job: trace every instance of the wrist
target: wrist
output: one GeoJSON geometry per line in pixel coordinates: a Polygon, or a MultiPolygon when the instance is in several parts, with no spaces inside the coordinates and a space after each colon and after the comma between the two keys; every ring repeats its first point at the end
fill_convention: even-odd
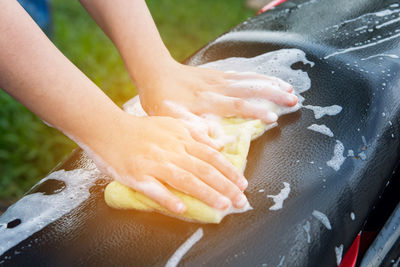
{"type": "Polygon", "coordinates": [[[103,107],[99,108],[94,114],[90,114],[86,120],[85,116],[79,123],[84,125],[77,125],[72,133],[70,137],[80,145],[84,144],[89,147],[96,152],[95,146],[96,147],[102,144],[107,145],[112,145],[112,140],[115,133],[119,131],[121,125],[124,117],[126,113],[117,106],[115,105],[111,107],[103,107]]]}

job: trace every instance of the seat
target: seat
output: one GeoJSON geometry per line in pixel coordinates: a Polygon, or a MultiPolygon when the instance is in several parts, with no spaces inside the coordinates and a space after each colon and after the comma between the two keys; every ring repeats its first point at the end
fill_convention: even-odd
{"type": "MultiPolygon", "coordinates": [[[[344,108],[337,116],[325,116],[317,120],[312,110],[303,108],[295,113],[283,116],[279,120],[279,125],[252,143],[245,175],[249,181],[247,196],[254,209],[246,213],[227,216],[220,225],[204,225],[186,222],[155,213],[113,210],[107,207],[103,199],[103,190],[109,179],[99,174],[96,184],[90,188],[90,196],[78,206],[11,248],[0,257],[4,265],[76,265],[99,266],[114,265],[163,266],[182,243],[201,227],[205,235],[186,254],[179,263],[184,266],[336,266],[359,232],[390,178],[399,160],[400,94],[400,23],[398,19],[400,12],[398,1],[378,0],[335,0],[300,0],[286,2],[272,10],[250,19],[215,40],[186,60],[186,64],[196,65],[229,57],[250,57],[282,48],[299,48],[315,66],[295,64],[291,67],[307,71],[311,81],[311,89],[304,93],[304,105],[323,106],[339,105],[344,108]],[[291,191],[281,210],[269,210],[274,201],[266,195],[277,195],[283,187],[283,181],[291,184],[291,191]],[[337,171],[326,164],[333,156],[338,139],[343,145],[344,162],[337,171]],[[327,125],[334,133],[333,138],[308,130],[307,127],[315,123],[327,125]]],[[[72,170],[91,166],[90,161],[81,150],[77,150],[56,169],[72,170]]],[[[48,185],[49,179],[30,192],[58,193],[60,185],[48,185]]]]}

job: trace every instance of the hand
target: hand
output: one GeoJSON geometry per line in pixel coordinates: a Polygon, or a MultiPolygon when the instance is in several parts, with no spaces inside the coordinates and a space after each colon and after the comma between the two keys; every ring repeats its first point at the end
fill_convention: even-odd
{"type": "Polygon", "coordinates": [[[137,81],[141,102],[144,109],[149,115],[169,116],[181,119],[186,123],[193,137],[197,140],[218,149],[220,147],[209,137],[212,127],[201,115],[212,114],[224,117],[238,117],[259,119],[268,124],[277,121],[277,115],[266,106],[249,101],[250,98],[259,98],[270,101],[282,106],[293,106],[297,104],[297,98],[293,93],[291,85],[275,77],[270,77],[254,73],[229,73],[210,69],[188,66],[172,61],[168,66],[164,65],[163,71],[158,71],[151,81],[137,81]]]}
{"type": "Polygon", "coordinates": [[[176,213],[182,213],[186,210],[184,204],[163,185],[167,184],[176,189],[193,196],[211,206],[222,210],[227,208],[232,203],[234,207],[241,208],[248,204],[247,199],[242,192],[247,186],[247,181],[237,169],[218,152],[208,146],[195,141],[179,120],[166,117],[146,117],[140,118],[124,113],[120,119],[116,121],[109,136],[101,140],[94,140],[86,145],[98,156],[91,157],[97,159],[101,158],[101,162],[96,162],[102,171],[108,173],[116,180],[144,194],[169,210],[176,213]]]}

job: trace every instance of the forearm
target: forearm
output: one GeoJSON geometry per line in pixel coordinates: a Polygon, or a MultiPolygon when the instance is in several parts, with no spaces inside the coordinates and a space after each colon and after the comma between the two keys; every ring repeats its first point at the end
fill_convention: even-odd
{"type": "Polygon", "coordinates": [[[119,51],[135,84],[140,88],[142,83],[154,80],[157,76],[157,72],[161,71],[173,61],[167,49],[163,43],[153,20],[144,0],[118,0],[114,1],[102,0],[79,0],[98,24],[114,43],[119,51]]]}
{"type": "Polygon", "coordinates": [[[116,114],[121,111],[106,95],[77,68],[51,43],[40,29],[17,2],[8,0],[0,2],[0,87],[6,91],[44,120],[67,134],[83,141],[98,138],[94,129],[98,131],[105,130],[113,120],[117,118],[116,114]]]}

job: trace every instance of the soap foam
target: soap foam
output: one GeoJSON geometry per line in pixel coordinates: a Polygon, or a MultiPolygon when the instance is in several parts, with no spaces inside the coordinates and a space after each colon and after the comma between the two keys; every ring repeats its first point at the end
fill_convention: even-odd
{"type": "Polygon", "coordinates": [[[267,195],[268,198],[272,198],[275,204],[268,209],[270,210],[275,210],[282,209],[284,200],[289,196],[290,190],[290,184],[286,182],[283,182],[284,186],[284,188],[282,189],[278,195],[267,195]]]}
{"type": "MultiPolygon", "coordinates": [[[[245,77],[255,73],[260,74],[277,77],[291,84],[300,102],[293,107],[285,107],[277,105],[267,100],[253,97],[245,99],[253,104],[265,107],[276,113],[278,116],[297,111],[300,107],[304,99],[300,94],[311,88],[311,81],[307,73],[301,70],[295,70],[290,67],[295,63],[300,62],[314,66],[314,63],[306,59],[304,52],[298,49],[283,49],[270,52],[251,58],[234,57],[229,58],[207,63],[198,67],[210,68],[219,70],[245,77]]],[[[191,128],[200,133],[208,132],[208,128],[215,141],[215,143],[220,146],[233,141],[234,137],[225,135],[220,123],[221,117],[211,114],[202,114],[198,116],[192,113],[185,107],[171,101],[164,101],[164,103],[172,112],[175,117],[181,118],[181,121],[191,128]]],[[[261,90],[267,86],[275,86],[277,89],[277,80],[272,79],[268,81],[257,79],[244,79],[232,80],[230,85],[232,88],[237,87],[244,89],[249,88],[261,90]]],[[[146,114],[140,104],[139,98],[135,97],[129,101],[124,105],[124,110],[132,115],[143,116],[146,114]]],[[[265,130],[269,130],[277,125],[277,123],[273,123],[266,126],[265,130]]]]}
{"type": "Polygon", "coordinates": [[[345,149],[343,143],[338,140],[336,140],[336,144],[334,148],[334,154],[331,160],[327,161],[327,165],[337,171],[339,170],[341,166],[344,162],[346,158],[343,155],[345,149]]]}
{"type": "Polygon", "coordinates": [[[326,135],[330,137],[333,137],[334,135],[332,131],[325,125],[324,124],[320,125],[316,124],[313,124],[309,126],[307,129],[326,135]]]}
{"type": "Polygon", "coordinates": [[[26,195],[16,203],[8,208],[6,212],[0,217],[0,225],[5,225],[9,222],[18,219],[22,220],[20,224],[13,228],[0,227],[0,255],[30,236],[74,209],[89,197],[89,188],[94,185],[95,180],[99,177],[100,173],[97,169],[78,169],[69,171],[61,170],[52,173],[38,183],[39,185],[51,179],[63,181],[67,186],[60,192],[50,195],[45,195],[42,193],[35,193],[26,195]]]}
{"type": "Polygon", "coordinates": [[[312,213],[313,216],[317,219],[329,230],[333,229],[332,228],[329,220],[327,216],[323,213],[319,211],[315,210],[312,213]]]}
{"type": "Polygon", "coordinates": [[[305,105],[304,108],[312,110],[314,113],[315,119],[319,119],[326,115],[333,116],[337,115],[338,114],[342,111],[342,107],[338,105],[334,105],[325,107],[315,106],[309,105],[305,105]]]}
{"type": "Polygon", "coordinates": [[[307,237],[307,243],[311,243],[311,237],[310,235],[311,225],[309,221],[306,221],[305,225],[303,225],[303,229],[305,230],[307,237]]]}
{"type": "Polygon", "coordinates": [[[339,266],[342,260],[343,249],[344,247],[342,243],[339,247],[335,247],[335,251],[336,259],[337,266],[339,266]]]}
{"type": "Polygon", "coordinates": [[[199,228],[196,232],[183,243],[175,252],[168,261],[165,266],[166,267],[177,267],[182,258],[193,246],[195,244],[203,237],[203,229],[199,228]]]}

